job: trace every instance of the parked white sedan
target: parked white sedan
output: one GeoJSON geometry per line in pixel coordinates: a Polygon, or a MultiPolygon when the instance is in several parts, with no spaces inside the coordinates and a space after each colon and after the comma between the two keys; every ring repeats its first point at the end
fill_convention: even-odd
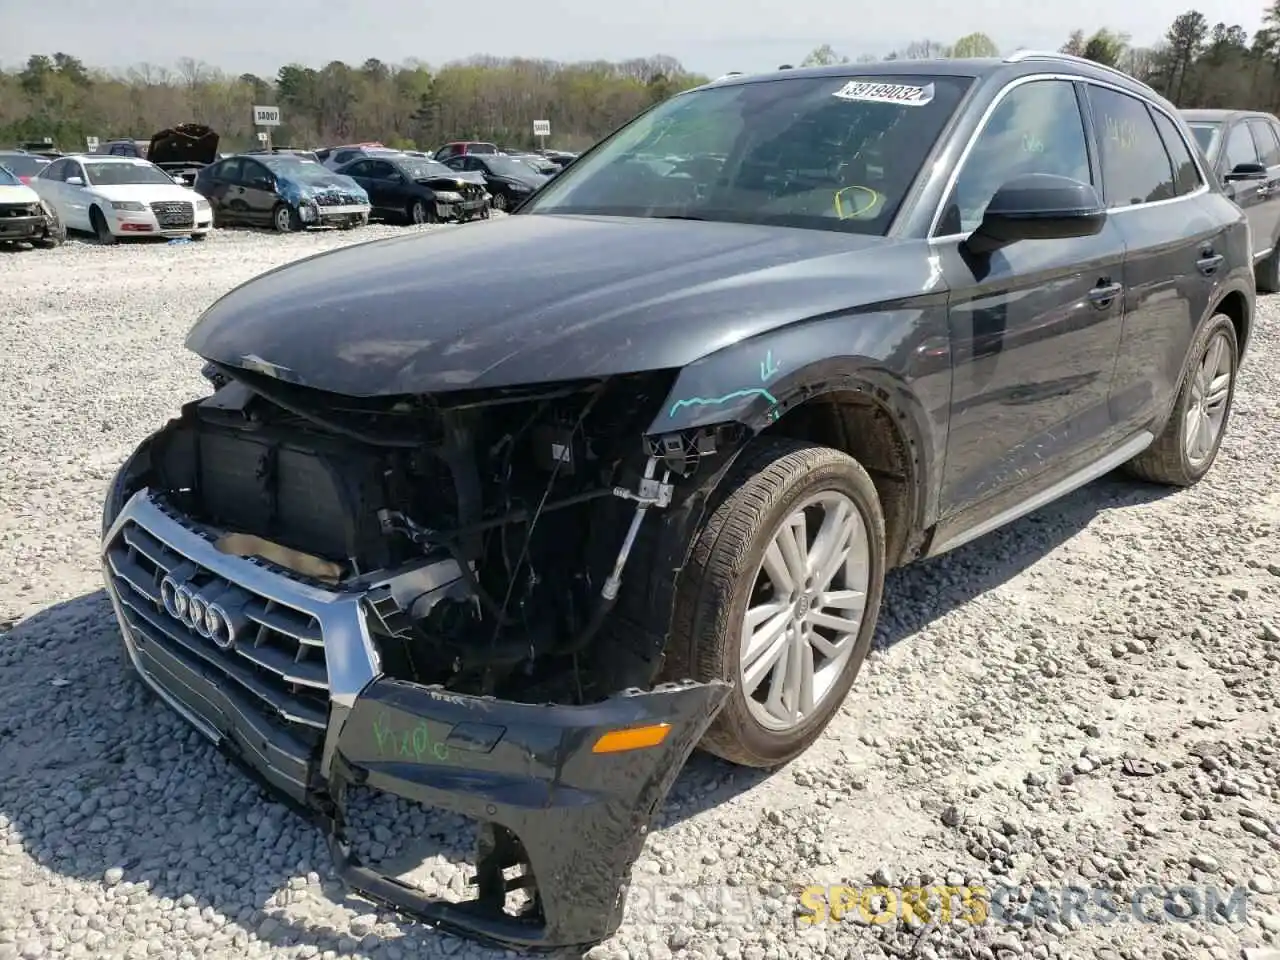
{"type": "Polygon", "coordinates": [[[89,155],[76,155],[55,160],[29,181],[30,185],[57,213],[67,229],[93,232],[101,243],[110,244],[120,237],[163,236],[189,236],[194,240],[202,239],[212,227],[212,211],[207,200],[188,188],[180,185],[154,164],[139,158],[89,155]]]}

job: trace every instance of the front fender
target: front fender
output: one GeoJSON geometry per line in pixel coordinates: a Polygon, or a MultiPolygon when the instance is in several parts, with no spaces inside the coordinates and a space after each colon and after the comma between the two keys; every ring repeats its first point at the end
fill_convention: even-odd
{"type": "Polygon", "coordinates": [[[756,433],[778,421],[788,410],[809,399],[838,391],[861,391],[893,416],[908,445],[914,476],[921,485],[918,522],[926,526],[936,514],[938,484],[945,452],[951,388],[951,355],[944,294],[927,304],[796,324],[719,350],[683,368],[647,431],[652,436],[735,421],[756,433]]]}

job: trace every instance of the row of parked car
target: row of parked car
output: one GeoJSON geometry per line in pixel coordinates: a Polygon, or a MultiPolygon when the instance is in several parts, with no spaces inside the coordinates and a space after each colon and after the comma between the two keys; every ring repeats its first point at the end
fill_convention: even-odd
{"type": "Polygon", "coordinates": [[[487,218],[492,209],[509,210],[575,158],[573,154],[525,154],[478,142],[451,142],[434,155],[388,148],[379,143],[345,145],[312,151],[282,146],[230,154],[218,153],[218,135],[204,125],[186,124],[157,133],[150,141],[112,140],[93,153],[64,155],[48,144],[0,152],[0,242],[27,241],[39,246],[57,246],[71,229],[91,233],[104,245],[121,238],[144,236],[204,238],[215,224],[261,226],[287,232],[314,226],[358,227],[373,218],[417,224],[487,218]]]}

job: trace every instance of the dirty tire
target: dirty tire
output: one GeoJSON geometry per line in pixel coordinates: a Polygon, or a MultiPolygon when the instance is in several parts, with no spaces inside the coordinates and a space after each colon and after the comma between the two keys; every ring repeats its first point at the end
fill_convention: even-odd
{"type": "Polygon", "coordinates": [[[436,213],[434,208],[429,206],[421,199],[415,199],[410,203],[408,211],[408,218],[410,222],[415,225],[427,224],[436,222],[436,213]]]}
{"type": "Polygon", "coordinates": [[[281,203],[274,208],[272,215],[272,224],[274,231],[282,233],[301,231],[301,219],[297,212],[290,208],[287,204],[281,203]]]}
{"type": "Polygon", "coordinates": [[[1257,293],[1269,294],[1280,293],[1280,243],[1272,251],[1267,258],[1255,267],[1255,279],[1257,293]]]}
{"type": "Polygon", "coordinates": [[[35,246],[46,249],[51,249],[61,245],[67,240],[67,233],[65,225],[55,211],[46,204],[41,204],[47,219],[45,235],[33,242],[35,246]]]}
{"type": "Polygon", "coordinates": [[[115,243],[117,238],[112,233],[102,212],[95,206],[91,209],[90,220],[97,242],[102,245],[111,245],[115,243]]]}
{"type": "Polygon", "coordinates": [[[719,679],[734,684],[725,704],[698,747],[740,765],[762,768],[778,767],[802,753],[821,734],[844,700],[871,646],[884,582],[886,543],[883,513],[873,482],[859,463],[838,450],[786,438],[760,438],[743,451],[717,495],[717,505],[695,537],[689,561],[681,575],[677,590],[671,645],[663,676],[671,679],[690,678],[703,682],[719,679]],[[850,656],[821,707],[799,725],[782,732],[770,730],[754,718],[739,684],[741,625],[764,552],[780,526],[800,502],[824,490],[842,493],[856,505],[868,533],[870,572],[864,617],[850,656]]]}
{"type": "Polygon", "coordinates": [[[1170,417],[1162,432],[1152,445],[1125,465],[1126,472],[1139,479],[1155,483],[1181,487],[1192,486],[1208,473],[1216,459],[1217,452],[1229,426],[1231,409],[1238,374],[1239,350],[1235,326],[1226,314],[1215,314],[1198,332],[1188,353],[1188,361],[1170,417]],[[1184,423],[1188,409],[1192,403],[1196,377],[1210,344],[1219,336],[1224,337],[1229,347],[1231,372],[1223,421],[1207,457],[1200,463],[1194,463],[1188,454],[1184,437],[1184,423]]]}
{"type": "Polygon", "coordinates": [[[492,203],[494,209],[504,212],[508,209],[509,204],[505,195],[501,193],[498,193],[494,195],[492,203]]]}

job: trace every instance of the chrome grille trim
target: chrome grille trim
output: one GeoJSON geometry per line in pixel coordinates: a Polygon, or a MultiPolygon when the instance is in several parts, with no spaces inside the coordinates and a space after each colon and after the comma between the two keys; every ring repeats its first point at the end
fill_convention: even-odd
{"type": "MultiPolygon", "coordinates": [[[[156,666],[162,658],[227,678],[226,695],[263,718],[250,724],[272,722],[286,741],[296,738],[288,727],[324,730],[322,768],[327,770],[341,726],[358,693],[380,672],[380,663],[361,608],[361,594],[330,590],[289,576],[262,561],[223,553],[214,546],[215,534],[203,532],[177,516],[145,488],[129,499],[104,537],[102,558],[105,580],[132,660],[145,680],[194,725],[216,742],[226,736],[205,699],[183,695],[172,675],[156,666]],[[246,644],[243,652],[224,651],[163,611],[156,568],[169,570],[191,563],[205,576],[223,581],[253,595],[245,613],[252,622],[247,636],[269,632],[295,640],[298,650],[292,657],[278,644],[246,644]],[[289,695],[288,684],[321,696],[289,695]]],[[[287,753],[282,744],[267,744],[287,753]]]]}

